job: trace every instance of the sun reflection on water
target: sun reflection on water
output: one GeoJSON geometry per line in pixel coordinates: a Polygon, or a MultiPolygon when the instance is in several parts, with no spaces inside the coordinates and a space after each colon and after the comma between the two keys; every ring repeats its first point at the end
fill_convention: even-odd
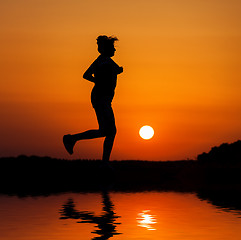
{"type": "Polygon", "coordinates": [[[155,216],[150,214],[150,210],[143,210],[142,212],[138,213],[138,217],[136,219],[138,224],[137,225],[141,227],[146,228],[148,230],[156,230],[153,225],[157,223],[156,220],[155,216]]]}

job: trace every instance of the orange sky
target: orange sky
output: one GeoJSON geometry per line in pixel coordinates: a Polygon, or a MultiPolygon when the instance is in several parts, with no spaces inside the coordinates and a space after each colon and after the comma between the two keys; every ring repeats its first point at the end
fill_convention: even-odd
{"type": "Polygon", "coordinates": [[[1,55],[0,64],[1,77],[0,88],[1,128],[0,141],[0,156],[15,156],[20,154],[58,157],[63,158],[101,158],[102,139],[80,142],[76,145],[75,154],[69,157],[62,145],[62,134],[75,133],[98,127],[96,118],[90,103],[90,92],[93,85],[82,78],[84,71],[98,55],[95,38],[100,34],[115,35],[119,38],[115,60],[118,64],[124,67],[124,73],[119,76],[116,94],[113,104],[118,131],[111,159],[134,159],[167,160],[193,158],[198,154],[224,142],[232,142],[241,138],[241,65],[241,45],[241,21],[240,17],[241,7],[240,1],[232,0],[228,1],[218,0],[203,1],[181,0],[162,1],[156,0],[142,1],[138,0],[126,1],[92,0],[88,1],[66,0],[27,0],[21,1],[14,0],[0,2],[0,51],[1,55]],[[151,125],[155,131],[154,138],[147,141],[140,138],[138,134],[139,128],[146,124],[151,125]]]}

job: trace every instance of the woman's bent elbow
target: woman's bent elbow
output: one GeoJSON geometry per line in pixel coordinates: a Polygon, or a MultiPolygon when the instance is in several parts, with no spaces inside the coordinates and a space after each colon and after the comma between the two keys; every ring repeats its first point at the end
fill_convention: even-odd
{"type": "Polygon", "coordinates": [[[88,74],[84,73],[83,76],[84,79],[88,80],[88,74]]]}

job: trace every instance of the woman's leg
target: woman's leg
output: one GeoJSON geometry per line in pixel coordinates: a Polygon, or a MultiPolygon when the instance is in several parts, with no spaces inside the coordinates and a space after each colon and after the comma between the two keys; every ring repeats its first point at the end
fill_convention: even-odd
{"type": "Polygon", "coordinates": [[[99,129],[104,133],[105,139],[103,145],[103,153],[102,158],[103,162],[108,162],[110,158],[111,153],[113,146],[114,141],[116,133],[116,128],[114,115],[113,110],[111,106],[111,104],[106,104],[106,105],[98,107],[95,109],[99,125],[99,129]]]}
{"type": "Polygon", "coordinates": [[[104,162],[108,162],[109,160],[113,145],[116,133],[116,130],[114,114],[112,109],[111,104],[100,104],[94,108],[95,110],[99,126],[99,129],[89,130],[86,131],[81,133],[70,135],[71,134],[65,135],[64,134],[63,141],[64,145],[69,154],[73,154],[73,149],[76,142],[80,140],[88,139],[92,139],[96,138],[105,137],[104,143],[103,146],[103,154],[102,159],[104,162]]]}
{"type": "Polygon", "coordinates": [[[115,134],[111,135],[113,136],[106,136],[105,140],[104,141],[103,148],[103,152],[102,161],[105,162],[109,162],[110,157],[113,146],[114,141],[115,137],[115,134]]]}
{"type": "MultiPolygon", "coordinates": [[[[88,130],[84,132],[71,135],[72,134],[64,135],[63,140],[64,145],[66,149],[69,154],[73,154],[73,149],[77,141],[87,139],[92,139],[101,137],[105,137],[105,134],[100,129],[88,130]]],[[[99,123],[99,118],[101,119],[103,114],[102,114],[100,110],[98,111],[94,110],[96,111],[97,118],[99,123]]]]}
{"type": "Polygon", "coordinates": [[[103,137],[105,136],[102,131],[96,129],[94,130],[88,130],[84,132],[76,134],[71,135],[73,139],[74,140],[76,141],[74,142],[81,140],[87,139],[91,139],[103,137]]]}
{"type": "Polygon", "coordinates": [[[89,130],[81,133],[70,135],[71,134],[65,135],[64,134],[63,141],[64,145],[69,154],[73,154],[73,150],[74,146],[75,145],[77,141],[87,139],[91,139],[98,138],[106,136],[105,135],[102,131],[98,129],[99,130],[89,130]]]}

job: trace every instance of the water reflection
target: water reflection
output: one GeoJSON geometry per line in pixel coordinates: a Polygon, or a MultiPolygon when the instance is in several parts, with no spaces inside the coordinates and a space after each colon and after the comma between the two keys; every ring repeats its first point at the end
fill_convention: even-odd
{"type": "Polygon", "coordinates": [[[202,200],[206,200],[216,207],[221,208],[226,211],[231,211],[235,210],[239,212],[240,214],[241,208],[241,193],[240,188],[238,189],[233,188],[235,189],[227,188],[229,189],[217,188],[212,188],[208,189],[204,189],[200,190],[197,192],[197,196],[202,200]]]}
{"type": "Polygon", "coordinates": [[[155,216],[150,214],[150,210],[145,210],[140,213],[138,213],[137,221],[138,225],[139,226],[147,229],[148,230],[157,230],[154,228],[154,224],[158,223],[156,222],[156,218],[155,216]]]}
{"type": "Polygon", "coordinates": [[[116,227],[119,223],[116,222],[116,219],[120,217],[116,215],[114,211],[114,206],[107,191],[103,191],[102,194],[102,214],[98,216],[93,212],[87,211],[80,211],[76,210],[75,204],[73,200],[74,199],[69,199],[66,204],[65,203],[60,211],[61,216],[60,219],[81,219],[81,221],[76,221],[79,223],[91,223],[95,224],[98,229],[92,232],[93,233],[100,235],[91,239],[95,240],[99,239],[104,240],[106,240],[116,235],[122,234],[117,232],[116,227]]]}

